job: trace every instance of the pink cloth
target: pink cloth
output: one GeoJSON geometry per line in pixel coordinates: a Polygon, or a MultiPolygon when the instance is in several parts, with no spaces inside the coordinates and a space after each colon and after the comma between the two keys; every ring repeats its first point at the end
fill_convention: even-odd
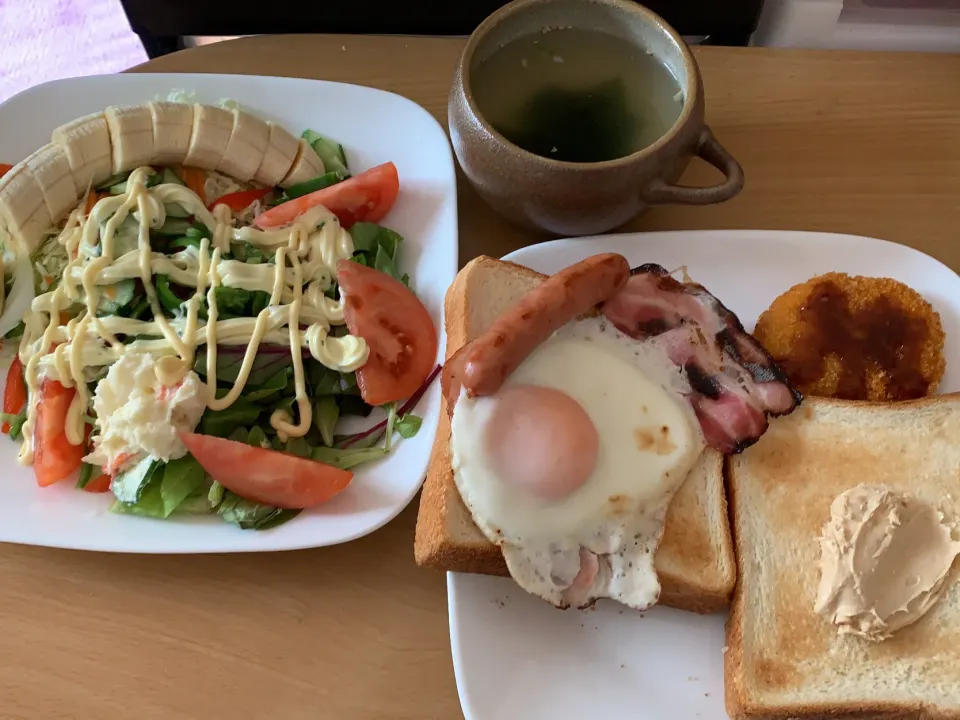
{"type": "Polygon", "coordinates": [[[138,37],[131,30],[119,0],[0,0],[0,102],[27,88],[53,79],[118,72],[148,60],[138,37]]]}

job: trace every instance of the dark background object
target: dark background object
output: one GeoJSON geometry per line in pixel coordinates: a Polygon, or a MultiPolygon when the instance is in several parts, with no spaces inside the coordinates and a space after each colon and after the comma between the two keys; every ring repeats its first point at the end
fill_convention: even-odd
{"type": "MultiPolygon", "coordinates": [[[[273,1],[268,3],[242,2],[238,0],[121,0],[132,29],[140,36],[148,56],[152,58],[185,48],[183,37],[299,33],[323,33],[462,36],[469,35],[485,17],[506,3],[499,0],[354,0],[346,3],[273,1]]],[[[764,0],[649,0],[644,4],[665,18],[681,35],[702,38],[704,44],[745,46],[756,25],[764,0]]]]}

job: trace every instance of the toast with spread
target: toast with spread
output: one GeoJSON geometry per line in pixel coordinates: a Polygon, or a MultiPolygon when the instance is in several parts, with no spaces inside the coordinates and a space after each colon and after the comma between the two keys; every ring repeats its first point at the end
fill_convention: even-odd
{"type": "MultiPolygon", "coordinates": [[[[726,608],[736,578],[722,474],[723,458],[715,449],[705,448],[670,503],[663,538],[655,556],[655,567],[662,586],[659,603],[684,610],[710,612],[726,608]]],[[[455,485],[450,449],[451,423],[445,406],[440,423],[422,495],[416,534],[415,551],[417,563],[441,570],[505,575],[509,574],[500,549],[487,540],[475,524],[455,485]]],[[[484,334],[503,313],[513,307],[547,277],[525,267],[487,257],[479,257],[464,268],[446,294],[445,307],[448,359],[467,343],[484,334]]]]}
{"type": "MultiPolygon", "coordinates": [[[[960,516],[960,393],[892,404],[808,398],[795,414],[773,421],[767,434],[754,446],[726,461],[739,577],[728,624],[725,663],[726,707],[731,718],[960,718],[960,562],[953,562],[958,548],[950,530],[960,516]],[[938,539],[946,550],[937,574],[924,578],[936,553],[912,553],[902,543],[892,559],[902,566],[897,572],[874,574],[869,585],[858,578],[857,593],[847,595],[867,606],[843,611],[857,624],[844,626],[814,607],[827,598],[821,585],[841,585],[828,561],[832,551],[850,549],[850,541],[832,547],[824,540],[840,519],[849,524],[859,523],[869,502],[864,492],[879,487],[900,497],[899,509],[909,510],[909,503],[922,502],[930,507],[930,517],[945,527],[926,533],[927,542],[938,539]],[[935,590],[933,600],[916,613],[909,605],[889,602],[888,594],[911,588],[935,590]],[[836,517],[850,491],[861,491],[847,518],[836,517]]],[[[874,520],[888,524],[871,536],[846,527],[855,549],[862,542],[876,542],[876,550],[855,555],[846,570],[863,573],[874,569],[880,553],[902,541],[909,524],[881,508],[874,520]]]]}

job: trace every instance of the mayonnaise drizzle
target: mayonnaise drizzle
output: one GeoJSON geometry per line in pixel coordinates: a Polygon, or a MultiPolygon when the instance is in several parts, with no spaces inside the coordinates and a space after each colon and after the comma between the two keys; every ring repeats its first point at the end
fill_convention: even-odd
{"type": "Polygon", "coordinates": [[[68,263],[57,289],[34,298],[19,349],[30,399],[19,458],[22,464],[31,464],[40,382],[47,377],[78,390],[67,414],[66,436],[73,445],[84,443],[84,415],[90,405],[89,368],[100,369],[135,351],[156,355],[155,370],[160,385],[176,385],[194,365],[198,346],[206,345],[207,407],[221,411],[236,402],[246,385],[261,343],[290,346],[299,419],[295,425],[289,411],[277,410],[269,420],[282,438],[304,436],[312,423],[312,409],[307,395],[302,354],[304,349],[325,366],[345,373],[365,364],[369,351],[363,339],[350,335],[330,337],[330,326],[344,324],[342,303],[324,295],[335,279],[337,261],[353,256],[353,241],[332,213],[319,205],[305,213],[287,228],[265,232],[252,227],[235,228],[229,207],[218,204],[211,213],[196,194],[179,184],[162,184],[148,190],[146,183],[152,169],[144,167],[130,173],[125,194],[100,199],[87,216],[82,205],[72,212],[58,240],[67,251],[68,263]],[[166,203],[178,203],[211,231],[212,240],[202,239],[199,249],[190,248],[171,256],[151,251],[149,232],[166,222],[166,203]],[[130,279],[140,279],[154,314],[152,322],[112,315],[96,316],[103,286],[130,279]],[[220,286],[270,292],[270,304],[255,317],[219,320],[215,289],[220,286]],[[217,398],[217,345],[247,345],[236,381],[223,398],[217,398]],[[182,314],[172,319],[164,317],[152,276],[165,273],[177,284],[197,289],[181,306],[182,314]],[[274,264],[248,264],[221,257],[230,251],[230,241],[249,243],[274,254],[274,264]],[[117,231],[130,215],[137,221],[137,248],[117,256],[117,231]],[[82,302],[83,308],[63,326],[59,314],[82,302]],[[156,338],[121,342],[117,336],[148,335],[156,338]],[[207,321],[201,321],[198,313],[204,297],[207,302],[207,321]]]}

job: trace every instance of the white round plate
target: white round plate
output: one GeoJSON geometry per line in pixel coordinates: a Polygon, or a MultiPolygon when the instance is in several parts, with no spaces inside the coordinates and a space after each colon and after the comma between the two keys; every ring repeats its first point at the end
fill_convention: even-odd
{"type": "MultiPolygon", "coordinates": [[[[186,74],[123,74],[62,80],[31,88],[0,105],[0,161],[15,163],[49,141],[52,130],[60,124],[111,105],[135,104],[161,98],[178,89],[195,92],[197,102],[213,103],[228,97],[262,118],[277,122],[296,135],[309,127],[341,142],[355,173],[390,160],[397,165],[401,183],[401,196],[383,223],[405,237],[399,264],[441,331],[443,294],[457,272],[458,256],[455,173],[451,150],[445,131],[425,109],[398,95],[365,87],[301,79],[254,76],[186,74]]],[[[332,501],[304,513],[285,525],[265,532],[243,531],[216,518],[187,518],[162,521],[110,513],[108,497],[79,492],[66,483],[43,489],[36,486],[31,469],[17,465],[18,445],[0,436],[0,541],[89,550],[149,553],[199,553],[283,550],[338,544],[366,535],[395,517],[415,495],[424,478],[439,413],[439,383],[435,383],[415,411],[425,419],[416,437],[401,441],[390,456],[374,465],[359,468],[350,487],[332,501]]],[[[443,335],[437,361],[443,358],[443,335]]]]}
{"type": "MultiPolygon", "coordinates": [[[[660,607],[641,614],[603,600],[588,611],[559,611],[521,591],[510,579],[449,573],[448,596],[452,651],[461,703],[467,720],[572,720],[581,718],[690,720],[726,718],[723,700],[724,614],[701,616],[660,607]]],[[[635,266],[652,261],[671,269],[685,265],[691,277],[709,289],[751,330],[758,316],[774,298],[793,285],[828,271],[897,278],[919,291],[939,311],[946,335],[945,356],[960,357],[960,277],[940,262],[905,246],[857,236],[783,231],[679,231],[554,241],[526,248],[504,258],[550,274],[597,252],[619,252],[635,266]]],[[[948,363],[941,391],[960,391],[960,364],[948,363]]]]}

